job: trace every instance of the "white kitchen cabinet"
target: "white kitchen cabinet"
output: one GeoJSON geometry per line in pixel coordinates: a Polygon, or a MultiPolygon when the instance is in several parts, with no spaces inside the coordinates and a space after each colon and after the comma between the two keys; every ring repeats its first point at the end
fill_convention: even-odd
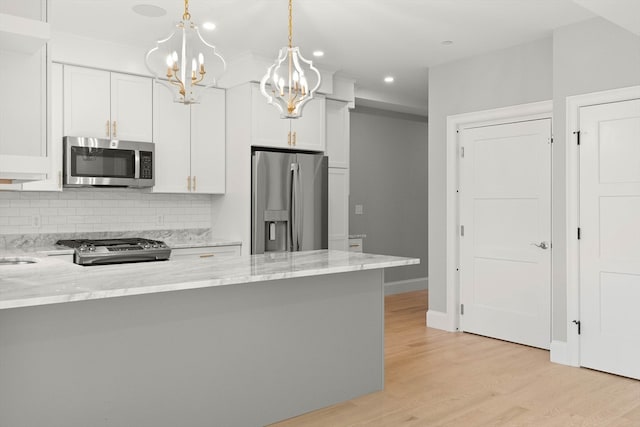
{"type": "Polygon", "coordinates": [[[64,135],[115,139],[135,141],[151,142],[153,138],[152,111],[152,79],[144,77],[74,66],[64,65],[64,135]]]}
{"type": "Polygon", "coordinates": [[[321,152],[325,151],[325,98],[321,95],[317,95],[305,105],[302,117],[295,119],[282,119],[277,109],[268,103],[257,84],[252,84],[252,100],[251,104],[252,116],[252,145],[278,148],[310,150],[321,152]]]}
{"type": "Polygon", "coordinates": [[[172,93],[159,83],[154,86],[154,116],[155,168],[155,185],[152,192],[163,193],[194,193],[223,194],[225,190],[225,94],[222,89],[210,88],[202,91],[200,103],[188,105],[174,102],[172,93]]]}
{"type": "Polygon", "coordinates": [[[349,161],[350,143],[349,110],[347,102],[327,99],[326,102],[326,153],[329,159],[329,167],[344,168],[349,168],[349,161]]]}
{"type": "Polygon", "coordinates": [[[47,43],[50,38],[50,25],[47,21],[47,0],[31,0],[29,1],[0,1],[0,49],[29,54],[35,54],[47,43]]]}
{"type": "Polygon", "coordinates": [[[187,257],[198,258],[226,257],[229,256],[239,256],[241,253],[241,245],[225,245],[223,246],[211,246],[187,248],[180,248],[172,249],[171,259],[187,257]]]}
{"type": "Polygon", "coordinates": [[[363,238],[351,238],[348,240],[349,244],[349,251],[354,252],[363,252],[363,238]]]}
{"type": "Polygon", "coordinates": [[[349,229],[348,225],[349,175],[349,170],[344,168],[329,168],[328,181],[328,190],[329,194],[328,201],[328,231],[329,249],[346,251],[348,248],[348,241],[349,229]]]}
{"type": "Polygon", "coordinates": [[[51,102],[49,102],[51,123],[50,128],[51,132],[49,142],[48,157],[50,161],[50,168],[46,180],[30,182],[22,184],[22,191],[62,191],[63,187],[62,182],[63,152],[62,136],[63,112],[63,68],[62,64],[53,63],[51,67],[51,76],[49,80],[50,84],[51,102]]]}
{"type": "Polygon", "coordinates": [[[49,171],[47,116],[47,83],[49,62],[47,45],[49,25],[46,21],[46,2],[29,2],[28,8],[20,2],[2,3],[0,10],[0,79],[3,83],[2,95],[0,99],[0,189],[21,189],[20,182],[45,179],[49,171]]]}

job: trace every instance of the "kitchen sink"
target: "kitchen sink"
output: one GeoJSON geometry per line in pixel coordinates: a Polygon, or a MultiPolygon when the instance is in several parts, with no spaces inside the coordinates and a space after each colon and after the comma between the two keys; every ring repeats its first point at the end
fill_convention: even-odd
{"type": "Polygon", "coordinates": [[[38,262],[38,260],[34,258],[24,257],[0,257],[0,266],[9,265],[20,265],[33,264],[38,262]]]}

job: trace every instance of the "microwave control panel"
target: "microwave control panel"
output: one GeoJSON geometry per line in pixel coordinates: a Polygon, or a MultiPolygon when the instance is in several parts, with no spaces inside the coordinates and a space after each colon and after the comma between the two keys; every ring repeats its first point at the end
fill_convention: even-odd
{"type": "Polygon", "coordinates": [[[152,158],[154,153],[147,151],[140,151],[140,179],[153,179],[153,162],[152,158]]]}

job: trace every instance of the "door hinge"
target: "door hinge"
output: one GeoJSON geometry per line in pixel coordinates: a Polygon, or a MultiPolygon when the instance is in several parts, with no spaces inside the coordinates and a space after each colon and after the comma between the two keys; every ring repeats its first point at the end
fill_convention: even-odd
{"type": "Polygon", "coordinates": [[[463,315],[464,315],[464,304],[460,304],[460,314],[463,315]]]}
{"type": "Polygon", "coordinates": [[[465,156],[464,147],[463,145],[460,149],[460,154],[461,158],[464,158],[465,156]]]}
{"type": "Polygon", "coordinates": [[[573,134],[574,134],[578,137],[576,137],[577,141],[577,145],[580,145],[581,143],[580,138],[581,132],[579,131],[574,131],[573,134]]]}
{"type": "Polygon", "coordinates": [[[579,226],[577,229],[577,239],[580,240],[581,238],[581,229],[579,226]]]}
{"type": "Polygon", "coordinates": [[[463,238],[464,236],[464,225],[461,225],[460,228],[460,234],[463,238]]]}
{"type": "Polygon", "coordinates": [[[581,333],[581,321],[577,320],[573,320],[572,323],[576,324],[578,329],[578,335],[582,334],[581,333]]]}

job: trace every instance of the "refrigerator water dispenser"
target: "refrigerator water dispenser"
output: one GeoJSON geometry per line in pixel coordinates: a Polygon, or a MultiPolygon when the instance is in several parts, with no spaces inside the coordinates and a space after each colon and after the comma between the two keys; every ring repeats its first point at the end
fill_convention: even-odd
{"type": "Polygon", "coordinates": [[[289,240],[288,235],[288,227],[289,223],[288,218],[288,211],[264,211],[265,235],[264,241],[265,243],[264,252],[271,252],[286,251],[289,249],[287,245],[289,240]]]}

